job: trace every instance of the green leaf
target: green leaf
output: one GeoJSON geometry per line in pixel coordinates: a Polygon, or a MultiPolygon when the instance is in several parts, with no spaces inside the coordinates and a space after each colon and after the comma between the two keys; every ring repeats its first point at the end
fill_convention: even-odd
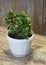
{"type": "Polygon", "coordinates": [[[23,11],[19,14],[15,14],[13,10],[11,10],[13,9],[9,10],[6,16],[3,20],[7,25],[9,30],[10,30],[12,34],[19,33],[21,34],[22,38],[24,38],[28,39],[29,35],[32,35],[33,33],[31,28],[32,26],[32,22],[31,24],[32,18],[28,17],[27,16],[25,12],[23,11]]]}

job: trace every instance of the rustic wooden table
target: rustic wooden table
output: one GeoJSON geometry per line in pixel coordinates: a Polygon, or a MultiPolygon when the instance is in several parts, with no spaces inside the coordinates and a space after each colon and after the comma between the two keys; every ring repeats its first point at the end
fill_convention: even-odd
{"type": "Polygon", "coordinates": [[[1,27],[0,25],[0,65],[46,65],[46,36],[40,35],[36,34],[38,35],[35,34],[35,36],[31,46],[32,50],[32,53],[27,56],[22,58],[18,58],[11,55],[8,50],[9,49],[7,41],[5,37],[5,34],[7,30],[5,27],[1,27]]]}

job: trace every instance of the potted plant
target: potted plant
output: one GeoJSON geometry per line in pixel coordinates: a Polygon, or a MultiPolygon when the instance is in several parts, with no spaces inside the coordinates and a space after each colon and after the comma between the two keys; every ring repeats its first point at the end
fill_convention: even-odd
{"type": "Polygon", "coordinates": [[[8,41],[10,50],[11,50],[12,54],[18,57],[20,57],[24,56],[28,53],[30,49],[30,45],[33,38],[34,38],[34,34],[31,28],[32,26],[31,21],[33,20],[31,18],[27,17],[26,13],[23,11],[19,14],[15,14],[13,10],[9,10],[5,18],[4,19],[4,20],[8,27],[8,32],[6,33],[6,37],[8,41]]]}

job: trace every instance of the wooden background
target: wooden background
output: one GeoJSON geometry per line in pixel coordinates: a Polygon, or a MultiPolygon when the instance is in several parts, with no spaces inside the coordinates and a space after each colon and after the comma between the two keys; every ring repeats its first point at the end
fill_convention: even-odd
{"type": "Polygon", "coordinates": [[[33,29],[35,33],[44,34],[46,34],[46,0],[0,0],[0,25],[3,25],[4,27],[4,24],[2,20],[5,16],[7,11],[10,9],[16,10],[15,11],[15,13],[18,13],[22,11],[25,11],[30,18],[31,16],[33,20],[32,21],[32,25],[33,25],[32,29],[33,29]]]}

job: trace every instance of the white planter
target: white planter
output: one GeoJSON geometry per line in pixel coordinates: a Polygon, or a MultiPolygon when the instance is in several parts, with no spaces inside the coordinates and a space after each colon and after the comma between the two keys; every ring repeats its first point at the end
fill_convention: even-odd
{"type": "Polygon", "coordinates": [[[20,57],[24,56],[28,53],[31,48],[30,48],[32,40],[33,40],[34,36],[34,34],[28,39],[14,39],[8,36],[8,31],[6,34],[7,41],[8,39],[9,47],[14,56],[20,57]]]}

